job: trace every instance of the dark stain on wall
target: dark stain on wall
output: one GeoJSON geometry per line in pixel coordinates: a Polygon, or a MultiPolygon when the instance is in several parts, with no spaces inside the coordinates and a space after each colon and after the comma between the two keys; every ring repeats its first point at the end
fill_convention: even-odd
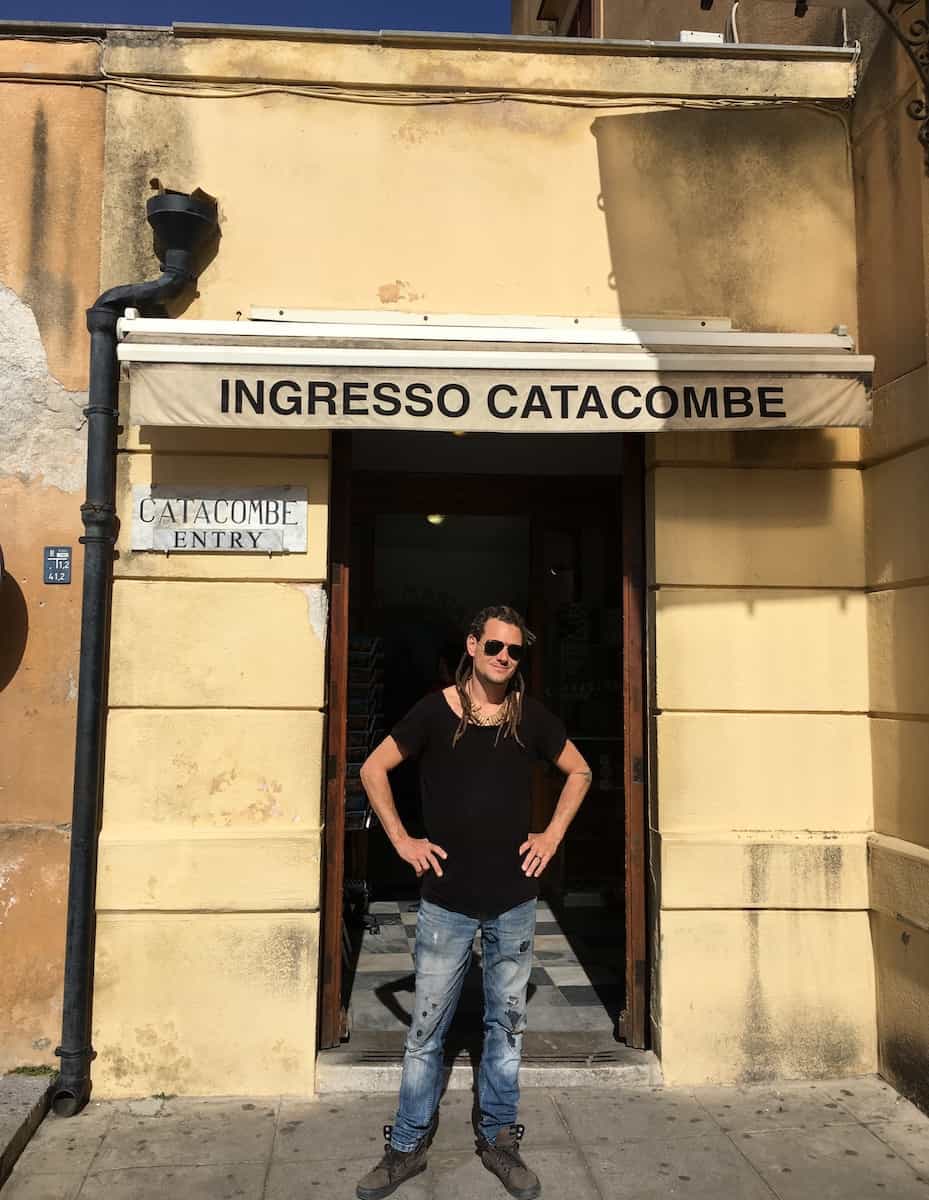
{"type": "Polygon", "coordinates": [[[899,1092],[919,1106],[924,1111],[929,1112],[929,1041],[918,1042],[910,1036],[893,1036],[879,1039],[879,1066],[881,1075],[891,1083],[899,1092]]]}
{"type": "MultiPolygon", "coordinates": [[[[798,1006],[792,1020],[789,1016],[776,1023],[772,1018],[761,975],[761,910],[749,910],[744,913],[748,928],[749,964],[744,1024],[740,1036],[742,1064],[737,1081],[745,1083],[763,1082],[774,1079],[809,1078],[827,1078],[860,1073],[862,1069],[862,1048],[856,1027],[836,1014],[825,1021],[798,1006]]],[[[767,846],[752,847],[751,866],[751,889],[753,903],[761,899],[767,887],[767,846]]]]}
{"type": "Polygon", "coordinates": [[[64,236],[69,246],[75,235],[75,230],[56,231],[56,217],[70,222],[70,213],[54,213],[49,193],[49,133],[47,116],[43,105],[39,103],[34,116],[32,138],[32,183],[30,208],[29,251],[24,299],[32,310],[43,337],[53,328],[70,342],[71,320],[76,301],[74,286],[71,281],[50,269],[48,258],[50,239],[64,236]]]}
{"type": "Polygon", "coordinates": [[[753,905],[764,904],[767,887],[767,882],[769,858],[772,848],[769,844],[754,843],[749,846],[749,888],[750,900],[753,905]]]}
{"type": "Polygon", "coordinates": [[[833,844],[823,847],[823,871],[827,905],[837,907],[840,897],[843,865],[844,858],[842,845],[833,844]]]}
{"type": "Polygon", "coordinates": [[[48,235],[45,228],[48,216],[48,126],[44,106],[40,103],[37,107],[33,124],[32,145],[32,187],[30,213],[29,260],[31,269],[41,262],[44,250],[44,237],[48,235]]]}
{"type": "MultiPolygon", "coordinates": [[[[743,1062],[738,1082],[758,1082],[777,1077],[779,1065],[772,1028],[772,1024],[761,978],[760,955],[760,911],[750,910],[744,914],[748,925],[749,960],[747,1001],[745,1011],[745,1021],[740,1038],[743,1062]]],[[[761,866],[761,861],[765,856],[760,854],[757,858],[759,869],[758,892],[764,889],[763,875],[766,868],[761,866]]],[[[765,847],[753,847],[752,850],[765,850],[765,847]]],[[[753,854],[751,863],[754,867],[756,860],[753,854]]],[[[753,893],[756,882],[753,878],[753,893]]]]}
{"type": "MultiPolygon", "coordinates": [[[[153,277],[159,272],[151,228],[146,219],[146,203],[158,186],[188,192],[200,182],[196,172],[188,106],[193,102],[166,96],[157,97],[125,94],[118,97],[108,110],[104,220],[104,287],[153,277]]],[[[177,315],[191,302],[190,294],[170,306],[172,315],[177,315]]]]}
{"type": "Polygon", "coordinates": [[[798,1010],[794,1024],[787,1037],[779,1073],[781,1078],[834,1078],[859,1074],[863,1071],[862,1047],[858,1033],[851,1023],[834,1014],[825,1019],[811,1019],[807,1013],[798,1010]]]}

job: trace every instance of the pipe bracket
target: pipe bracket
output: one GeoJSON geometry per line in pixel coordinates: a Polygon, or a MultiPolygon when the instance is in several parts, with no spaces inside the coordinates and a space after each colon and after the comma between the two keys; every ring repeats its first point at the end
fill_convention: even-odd
{"type": "Polygon", "coordinates": [[[64,1061],[88,1058],[91,1061],[97,1057],[97,1053],[89,1043],[88,1045],[79,1049],[70,1050],[66,1049],[61,1046],[55,1048],[54,1055],[64,1061]]]}

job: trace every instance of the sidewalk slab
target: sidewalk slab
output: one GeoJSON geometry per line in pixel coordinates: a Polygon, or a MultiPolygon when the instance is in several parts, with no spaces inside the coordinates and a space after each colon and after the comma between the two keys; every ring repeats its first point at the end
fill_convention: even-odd
{"type": "Polygon", "coordinates": [[[266,1170],[265,1163],[231,1165],[216,1164],[174,1167],[156,1166],[106,1171],[92,1171],[87,1177],[79,1194],[81,1200],[165,1200],[166,1195],[184,1200],[263,1200],[266,1170]]]}
{"type": "MultiPolygon", "coordinates": [[[[696,1135],[637,1143],[618,1141],[587,1148],[587,1155],[603,1195],[616,1200],[666,1200],[670,1196],[686,1196],[688,1200],[772,1200],[771,1191],[726,1135],[716,1129],[696,1135]]],[[[808,1200],[819,1200],[811,1194],[808,1200]]]]}
{"type": "Polygon", "coordinates": [[[842,1081],[829,1081],[819,1086],[827,1088],[835,1098],[859,1120],[865,1124],[878,1121],[890,1121],[913,1120],[920,1122],[926,1119],[919,1109],[884,1080],[876,1076],[865,1076],[842,1081]]]}
{"type": "Polygon", "coordinates": [[[127,1108],[117,1108],[110,1129],[93,1163],[94,1172],[121,1168],[165,1165],[173,1167],[237,1163],[266,1162],[271,1153],[276,1123],[277,1103],[257,1102],[246,1099],[213,1101],[174,1099],[165,1102],[158,1113],[148,1116],[138,1116],[127,1108]]]}
{"type": "Polygon", "coordinates": [[[84,1172],[63,1172],[26,1174],[15,1170],[3,1188],[3,1200],[77,1200],[85,1179],[84,1172]]]}
{"type": "Polygon", "coordinates": [[[780,1086],[762,1085],[727,1087],[702,1087],[695,1089],[695,1096],[717,1122],[722,1130],[727,1133],[760,1132],[777,1129],[798,1128],[802,1129],[832,1124],[857,1124],[857,1118],[840,1097],[848,1088],[836,1088],[822,1082],[785,1084],[780,1086]]]}
{"type": "Polygon", "coordinates": [[[8,1177],[14,1165],[47,1111],[51,1083],[55,1076],[44,1074],[39,1076],[15,1074],[0,1075],[0,1187],[8,1177]]]}
{"type": "MultiPolygon", "coordinates": [[[[35,1134],[29,1148],[30,1161],[41,1165],[37,1168],[44,1174],[59,1173],[63,1175],[79,1172],[82,1179],[99,1150],[115,1116],[114,1105],[91,1102],[77,1115],[68,1119],[59,1118],[49,1113],[35,1134]]],[[[8,1200],[5,1192],[2,1200],[8,1200]]]]}
{"type": "MultiPolygon", "coordinates": [[[[704,1088],[614,1087],[524,1089],[518,1118],[525,1126],[523,1156],[541,1178],[544,1196],[573,1200],[881,1200],[929,1200],[929,1120],[876,1078],[704,1088]]],[[[46,1118],[20,1158],[1,1194],[3,1200],[228,1200],[352,1200],[358,1179],[376,1164],[383,1150],[382,1126],[393,1120],[397,1095],[352,1093],[312,1098],[144,1099],[91,1104],[75,1119],[46,1118]]],[[[426,1171],[397,1192],[400,1200],[498,1200],[506,1194],[475,1153],[471,1089],[449,1090],[442,1099],[439,1126],[426,1171]]]]}
{"type": "Polygon", "coordinates": [[[610,1097],[605,1104],[602,1091],[586,1088],[559,1091],[554,1094],[555,1101],[578,1145],[590,1147],[621,1143],[664,1141],[718,1132],[717,1127],[709,1113],[700,1105],[689,1089],[645,1088],[624,1090],[610,1097]]]}
{"type": "Polygon", "coordinates": [[[920,1121],[888,1122],[867,1126],[871,1131],[895,1153],[905,1161],[924,1181],[929,1182],[929,1131],[927,1131],[926,1119],[921,1116],[920,1121]]]}
{"type": "MultiPolygon", "coordinates": [[[[379,1152],[372,1157],[347,1159],[342,1161],[330,1160],[312,1163],[272,1161],[263,1200],[348,1200],[355,1197],[356,1182],[375,1165],[379,1157],[379,1152]]],[[[396,1194],[398,1200],[433,1200],[432,1162],[425,1172],[403,1184],[396,1194]]]]}
{"type": "Polygon", "coordinates": [[[895,1200],[927,1200],[929,1186],[898,1156],[889,1157],[887,1147],[863,1125],[839,1126],[834,1125],[812,1130],[783,1130],[761,1133],[743,1133],[737,1137],[739,1149],[783,1200],[869,1200],[884,1193],[895,1200]]]}
{"type": "MultiPolygon", "coordinates": [[[[497,1177],[485,1168],[473,1149],[469,1152],[431,1154],[427,1174],[432,1178],[434,1200],[505,1200],[506,1194],[497,1177]]],[[[533,1148],[527,1146],[523,1157],[542,1180],[542,1197],[561,1197],[565,1200],[601,1200],[586,1160],[577,1150],[533,1148]]]]}

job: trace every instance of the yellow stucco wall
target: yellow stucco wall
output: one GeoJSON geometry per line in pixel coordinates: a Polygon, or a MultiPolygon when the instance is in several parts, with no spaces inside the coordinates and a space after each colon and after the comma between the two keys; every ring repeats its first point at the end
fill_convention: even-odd
{"type": "Polygon", "coordinates": [[[0,589],[0,726],[4,735],[0,760],[0,1062],[0,1073],[20,1065],[57,1064],[53,1051],[59,1040],[73,769],[82,561],[80,506],[84,469],[83,409],[86,403],[87,341],[82,312],[98,293],[104,94],[77,81],[97,75],[97,45],[8,38],[0,41],[0,125],[3,141],[0,168],[0,526],[6,576],[0,589]],[[44,585],[42,559],[46,544],[73,548],[72,585],[44,585]]]}
{"type": "Polygon", "coordinates": [[[161,1092],[200,1095],[308,1094],[313,1089],[316,974],[318,916],[317,912],[151,913],[102,911],[98,914],[95,986],[95,1045],[98,1055],[93,1071],[95,1096],[135,1096],[161,1092]]]}
{"type": "Polygon", "coordinates": [[[845,134],[838,116],[811,108],[744,108],[772,95],[846,99],[854,84],[850,64],[714,60],[503,52],[480,48],[440,49],[123,34],[110,37],[105,62],[109,75],[183,79],[193,98],[110,90],[103,279],[110,284],[153,265],[139,215],[153,176],[184,190],[199,185],[219,196],[222,241],[185,316],[232,319],[251,305],[489,313],[727,315],[744,328],[823,332],[840,323],[856,327],[854,226],[845,134]],[[266,95],[219,100],[205,79],[246,90],[258,79],[269,82],[266,95]],[[731,97],[735,108],[702,107],[706,96],[731,97]],[[154,120],[165,135],[155,150],[149,134],[154,120]],[[697,106],[683,109],[671,97],[697,97],[697,106]]]}
{"type": "Polygon", "coordinates": [[[95,1095],[120,1096],[165,1091],[195,1094],[313,1092],[316,1031],[315,1007],[320,895],[321,800],[325,643],[329,465],[327,436],[302,432],[283,439],[198,430],[192,439],[137,429],[123,436],[117,470],[120,525],[113,598],[104,815],[100,844],[93,1078],[95,1095]],[[150,554],[131,551],[131,488],[145,483],[213,486],[302,485],[308,492],[307,552],[278,556],[150,554]]]}
{"type": "Polygon", "coordinates": [[[845,433],[796,440],[797,460],[791,463],[792,436],[733,439],[656,437],[651,445],[648,494],[654,548],[650,564],[655,762],[652,807],[653,860],[661,882],[655,933],[661,948],[653,1017],[665,1078],[674,1083],[851,1074],[876,1068],[875,998],[868,915],[867,835],[873,824],[862,481],[854,459],[858,444],[845,433]]]}
{"type": "MultiPolygon", "coordinates": [[[[111,87],[107,101],[104,284],[152,273],[154,264],[141,215],[152,177],[183,191],[200,185],[219,199],[222,239],[184,316],[232,319],[251,305],[486,313],[725,315],[745,329],[821,332],[857,324],[854,222],[846,134],[839,116],[813,108],[743,106],[772,96],[845,100],[854,83],[849,63],[531,53],[521,50],[118,35],[110,37],[104,60],[110,78],[167,81],[163,92],[111,87]],[[217,96],[216,81],[242,94],[217,96]],[[187,95],[165,95],[180,79],[187,95]]],[[[673,747],[660,762],[654,841],[667,877],[656,960],[656,1031],[670,1081],[867,1070],[875,1061],[862,834],[870,827],[870,798],[853,769],[869,764],[864,550],[857,433],[654,439],[650,472],[657,745],[674,747],[674,729],[687,730],[695,750],[686,769],[673,747]],[[781,739],[793,737],[808,778],[788,778],[781,739]],[[792,957],[798,944],[824,964],[809,978],[792,957]],[[723,865],[733,886],[712,891],[702,875],[723,865]],[[777,760],[774,776],[759,780],[755,751],[777,760]],[[812,711],[822,738],[790,725],[812,711]],[[829,1019],[844,1036],[813,1049],[829,1019]],[[692,983],[713,979],[698,1005],[692,983]],[[764,1045],[750,1030],[765,1016],[764,1045]]],[[[114,594],[106,800],[101,852],[95,1046],[97,1092],[305,1090],[312,1078],[318,838],[319,745],[292,740],[293,713],[315,730],[323,702],[318,543],[303,564],[132,555],[122,535],[114,594]],[[295,831],[266,805],[272,777],[289,795],[304,780],[318,820],[295,831]],[[229,994],[221,1013],[224,1038],[247,1046],[254,1070],[208,1046],[218,1014],[203,1003],[219,974],[229,994]],[[226,876],[252,852],[280,874],[272,882],[247,869],[237,904],[226,876]],[[173,997],[150,965],[155,957],[184,984],[173,997]],[[256,1029],[254,1002],[275,991],[273,1017],[256,1029]],[[133,773],[133,748],[141,738],[153,765],[133,773]],[[255,736],[242,736],[252,712],[264,722],[255,736]]],[[[315,441],[237,439],[198,430],[123,435],[119,477],[123,514],[131,481],[160,476],[208,481],[307,478],[322,520],[327,452],[315,441]]]]}
{"type": "Polygon", "coordinates": [[[784,911],[773,909],[694,911],[665,910],[661,917],[662,1063],[668,1083],[843,1076],[872,1072],[875,1067],[874,969],[867,911],[784,911]]]}

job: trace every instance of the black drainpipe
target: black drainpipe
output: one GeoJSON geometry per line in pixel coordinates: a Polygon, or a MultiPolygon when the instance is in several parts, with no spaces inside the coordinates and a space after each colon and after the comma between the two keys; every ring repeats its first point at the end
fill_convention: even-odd
{"type": "Polygon", "coordinates": [[[90,1064],[95,1055],[91,1042],[91,1024],[97,856],[101,804],[107,662],[113,557],[118,526],[115,507],[116,446],[118,410],[117,322],[126,308],[136,308],[144,315],[162,314],[159,306],[196,282],[196,259],[218,232],[215,200],[202,193],[187,194],[165,191],[148,199],[147,216],[153,230],[162,273],[156,280],[117,287],[104,292],[86,313],[91,342],[87,427],[86,499],[80,510],[85,529],[80,652],[61,1045],[55,1051],[62,1061],[52,1105],[56,1115],[70,1117],[81,1111],[91,1095],[90,1064]]]}

